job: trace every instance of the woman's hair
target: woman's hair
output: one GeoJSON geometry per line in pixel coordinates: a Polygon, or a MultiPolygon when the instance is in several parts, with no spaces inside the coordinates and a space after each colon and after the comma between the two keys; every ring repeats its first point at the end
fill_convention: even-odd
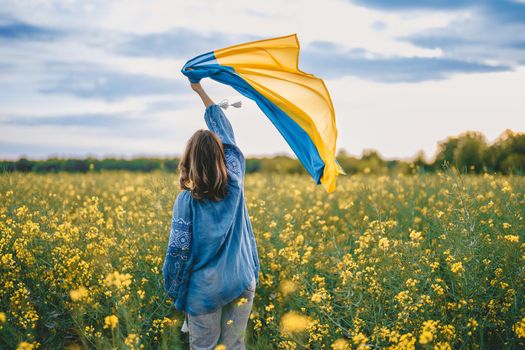
{"type": "Polygon", "coordinates": [[[212,131],[201,129],[196,131],[188,141],[184,152],[178,166],[180,172],[180,176],[179,180],[181,189],[190,191],[193,198],[200,200],[206,198],[217,202],[227,196],[227,185],[228,177],[223,146],[221,141],[212,131]]]}

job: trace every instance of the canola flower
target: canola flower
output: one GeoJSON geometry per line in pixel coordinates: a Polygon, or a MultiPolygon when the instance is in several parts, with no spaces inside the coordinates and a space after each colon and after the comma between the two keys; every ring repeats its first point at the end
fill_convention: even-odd
{"type": "Polygon", "coordinates": [[[451,271],[455,273],[460,275],[461,274],[464,272],[464,268],[462,263],[460,262],[454,262],[451,267],[451,271]]]}
{"type": "Polygon", "coordinates": [[[111,316],[106,316],[104,320],[104,328],[113,329],[115,329],[118,325],[119,321],[118,317],[114,315],[109,315],[111,316]]]}
{"type": "Polygon", "coordinates": [[[126,288],[130,286],[132,281],[131,282],[131,277],[130,273],[122,274],[117,271],[115,271],[107,275],[104,282],[105,282],[106,286],[110,287],[113,286],[117,288],[117,289],[126,288]]]}
{"type": "MultiPolygon", "coordinates": [[[[485,348],[525,347],[525,271],[520,268],[525,262],[525,177],[499,175],[459,176],[454,173],[410,175],[354,175],[338,180],[338,190],[328,196],[310,183],[305,175],[248,174],[245,181],[246,197],[261,263],[260,282],[248,322],[249,348],[262,349],[344,348],[429,349],[481,348],[480,338],[485,348]]],[[[179,338],[182,315],[171,308],[171,303],[163,291],[161,270],[165,252],[173,202],[176,196],[177,175],[164,173],[92,172],[85,174],[4,174],[0,179],[0,267],[0,338],[6,340],[6,348],[64,347],[60,339],[97,348],[162,349],[184,347],[179,338]],[[53,326],[55,337],[49,332],[38,332],[48,324],[53,326]]],[[[243,306],[247,302],[240,297],[234,305],[243,306]]]]}
{"type": "Polygon", "coordinates": [[[237,300],[236,305],[239,306],[245,305],[248,301],[248,299],[244,297],[242,297],[237,300]]]}
{"type": "Polygon", "coordinates": [[[517,243],[519,242],[519,236],[517,235],[505,235],[504,238],[505,239],[510,242],[517,243]]]}
{"type": "Polygon", "coordinates": [[[523,317],[523,318],[514,325],[513,324],[513,329],[517,337],[521,338],[525,338],[525,317],[523,317]]]}
{"type": "Polygon", "coordinates": [[[291,335],[295,333],[302,332],[304,331],[312,325],[312,321],[310,317],[301,314],[294,311],[290,311],[283,315],[281,319],[280,329],[282,334],[287,335],[291,335]]]}
{"type": "Polygon", "coordinates": [[[351,344],[346,339],[340,338],[338,339],[337,339],[331,344],[331,348],[334,350],[350,350],[351,348],[351,344]]]}
{"type": "Polygon", "coordinates": [[[135,350],[144,349],[144,344],[140,344],[140,337],[138,334],[134,333],[129,333],[124,340],[124,344],[126,345],[128,349],[135,350]]]}
{"type": "Polygon", "coordinates": [[[75,302],[79,301],[84,300],[88,297],[88,290],[84,287],[82,286],[77,289],[71,290],[70,292],[70,296],[71,300],[75,302]]]}
{"type": "Polygon", "coordinates": [[[436,332],[439,321],[433,320],[428,320],[423,323],[423,324],[421,328],[421,332],[419,338],[419,343],[423,345],[425,345],[431,342],[432,342],[435,337],[436,332]]]}
{"type": "Polygon", "coordinates": [[[30,350],[37,349],[40,347],[40,343],[36,342],[32,343],[24,341],[23,341],[19,343],[16,349],[17,350],[30,350]]]}
{"type": "Polygon", "coordinates": [[[290,294],[295,292],[297,289],[297,284],[291,280],[285,279],[280,282],[280,291],[284,297],[290,294]]]}

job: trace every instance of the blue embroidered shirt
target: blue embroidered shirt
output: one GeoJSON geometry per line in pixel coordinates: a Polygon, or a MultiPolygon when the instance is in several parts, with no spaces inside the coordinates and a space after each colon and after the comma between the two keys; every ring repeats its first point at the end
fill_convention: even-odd
{"type": "Polygon", "coordinates": [[[208,128],[220,138],[223,144],[228,175],[228,195],[218,203],[207,199],[201,201],[194,199],[189,191],[184,190],[180,192],[174,203],[170,234],[167,252],[163,267],[165,290],[172,300],[175,308],[193,315],[205,314],[214,311],[237,298],[249,285],[252,279],[259,281],[259,260],[254,236],[244,197],[245,157],[236,144],[232,126],[218,105],[214,104],[206,108],[204,117],[208,128]]]}

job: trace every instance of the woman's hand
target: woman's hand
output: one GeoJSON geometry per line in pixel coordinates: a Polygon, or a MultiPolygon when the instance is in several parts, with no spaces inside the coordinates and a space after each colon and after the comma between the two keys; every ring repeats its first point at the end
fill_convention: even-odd
{"type": "Polygon", "coordinates": [[[190,83],[191,88],[196,92],[198,92],[198,93],[203,91],[203,89],[200,83],[190,83]]]}
{"type": "MultiPolygon", "coordinates": [[[[202,87],[200,83],[201,82],[193,83],[189,82],[192,89],[193,90],[199,95],[206,108],[213,104],[214,104],[213,100],[208,96],[202,87]]],[[[191,68],[187,68],[187,70],[194,70],[191,68]]]]}
{"type": "MultiPolygon", "coordinates": [[[[193,90],[197,92],[199,92],[203,91],[203,89],[199,82],[195,83],[192,83],[190,79],[190,85],[193,90]]],[[[194,70],[191,68],[186,68],[186,70],[190,71],[194,70]]]]}

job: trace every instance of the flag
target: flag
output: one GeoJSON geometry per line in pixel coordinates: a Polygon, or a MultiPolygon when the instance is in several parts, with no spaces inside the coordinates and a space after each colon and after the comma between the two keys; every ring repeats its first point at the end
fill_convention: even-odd
{"type": "Polygon", "coordinates": [[[346,174],[335,158],[337,133],[334,108],[328,91],[322,79],[301,71],[298,67],[300,46],[296,34],[267,39],[236,45],[206,53],[189,60],[182,69],[182,73],[193,83],[207,77],[232,87],[243,95],[253,100],[278,130],[290,146],[304,167],[317,184],[321,184],[329,194],[336,189],[336,179],[339,174],[346,174]]]}

